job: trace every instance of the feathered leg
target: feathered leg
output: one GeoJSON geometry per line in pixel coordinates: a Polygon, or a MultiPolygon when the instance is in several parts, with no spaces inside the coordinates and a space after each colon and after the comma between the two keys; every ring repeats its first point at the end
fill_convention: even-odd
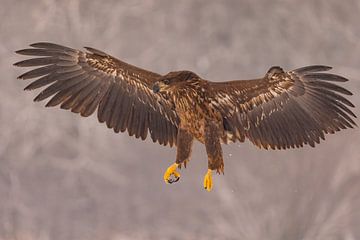
{"type": "Polygon", "coordinates": [[[178,181],[180,177],[180,172],[179,174],[176,170],[177,168],[181,168],[181,164],[183,163],[186,168],[186,164],[189,160],[191,153],[193,141],[193,136],[185,130],[180,128],[179,127],[177,138],[177,151],[176,162],[169,167],[166,171],[164,175],[164,180],[166,183],[170,183],[170,184],[178,181]]]}
{"type": "Polygon", "coordinates": [[[204,178],[204,187],[207,191],[211,191],[213,185],[212,180],[212,172],[214,169],[218,173],[224,173],[224,164],[221,145],[220,142],[220,131],[218,126],[213,122],[208,122],[205,128],[205,145],[208,157],[208,170],[204,178]]]}
{"type": "Polygon", "coordinates": [[[193,136],[185,130],[180,128],[178,131],[177,142],[177,150],[176,163],[179,164],[179,168],[183,162],[185,168],[188,161],[189,161],[192,149],[193,140],[193,136]]]}

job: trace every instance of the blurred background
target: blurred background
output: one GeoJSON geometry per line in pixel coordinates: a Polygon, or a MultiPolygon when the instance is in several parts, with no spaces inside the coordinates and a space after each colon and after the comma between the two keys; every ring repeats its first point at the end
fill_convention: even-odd
{"type": "Polygon", "coordinates": [[[192,70],[206,79],[220,81],[235,79],[248,79],[263,76],[272,65],[279,65],[288,70],[306,65],[321,64],[333,66],[334,72],[345,76],[351,80],[343,85],[355,94],[349,99],[359,107],[353,111],[360,117],[360,0],[301,0],[295,1],[277,0],[189,1],[145,0],[119,1],[41,0],[14,1],[0,0],[0,216],[0,240],[62,240],[182,239],[298,239],[315,240],[320,239],[353,240],[360,239],[360,129],[348,130],[327,137],[327,141],[313,149],[309,147],[295,150],[279,151],[260,150],[248,142],[223,146],[225,161],[225,176],[214,176],[214,188],[210,194],[202,188],[203,177],[208,166],[204,146],[195,143],[193,156],[188,168],[181,171],[182,177],[177,184],[165,185],[162,178],[165,170],[175,160],[175,149],[132,138],[125,133],[115,134],[97,121],[96,116],[81,118],[75,114],[57,108],[45,109],[44,104],[31,102],[38,92],[22,92],[27,83],[15,78],[24,71],[11,65],[22,58],[13,52],[37,41],[50,41],[74,47],[91,46],[105,51],[127,62],[164,74],[173,70],[192,70]]]}

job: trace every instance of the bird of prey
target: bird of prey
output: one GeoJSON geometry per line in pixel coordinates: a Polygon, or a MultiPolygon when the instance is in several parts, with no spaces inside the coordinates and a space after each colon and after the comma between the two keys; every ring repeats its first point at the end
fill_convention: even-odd
{"type": "Polygon", "coordinates": [[[164,180],[167,184],[179,181],[180,173],[176,170],[189,161],[194,138],[205,145],[208,159],[208,169],[205,175],[203,185],[209,192],[213,187],[212,172],[224,173],[224,164],[221,143],[242,142],[247,139],[260,148],[271,149],[280,149],[297,148],[307,144],[313,147],[323,139],[325,134],[356,126],[354,121],[355,115],[350,109],[355,106],[344,96],[353,94],[336,83],[348,81],[344,77],[327,72],[331,67],[319,65],[308,66],[289,71],[285,71],[277,66],[271,67],[263,77],[252,80],[240,80],[221,82],[207,81],[191,71],[176,71],[162,75],[131,65],[93,48],[85,47],[86,52],[51,43],[42,42],[32,44],[30,48],[16,51],[17,54],[35,57],[15,63],[14,66],[36,68],[19,76],[18,79],[35,79],[24,90],[31,90],[47,86],[33,101],[40,101],[52,97],[45,106],[50,107],[59,105],[63,109],[67,109],[86,117],[97,111],[98,120],[117,133],[127,131],[129,135],[144,140],[149,134],[154,143],[177,147],[176,161],[165,171],[164,180]]]}

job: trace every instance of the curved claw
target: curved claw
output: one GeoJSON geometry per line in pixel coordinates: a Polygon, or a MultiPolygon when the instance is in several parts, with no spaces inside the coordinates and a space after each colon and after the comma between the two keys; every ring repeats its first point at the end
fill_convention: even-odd
{"type": "Polygon", "coordinates": [[[177,174],[173,174],[169,177],[171,178],[168,178],[167,182],[170,184],[174,183],[178,181],[179,181],[180,177],[178,176],[175,175],[177,174]],[[171,177],[175,176],[174,177],[174,178],[171,177]]]}
{"type": "Polygon", "coordinates": [[[176,170],[180,164],[174,163],[167,169],[164,175],[164,180],[168,185],[168,183],[171,184],[176,182],[179,181],[180,177],[180,172],[179,174],[176,170]]]}
{"type": "Polygon", "coordinates": [[[209,168],[204,178],[204,187],[207,191],[211,191],[213,185],[212,182],[212,170],[210,169],[209,168]]]}

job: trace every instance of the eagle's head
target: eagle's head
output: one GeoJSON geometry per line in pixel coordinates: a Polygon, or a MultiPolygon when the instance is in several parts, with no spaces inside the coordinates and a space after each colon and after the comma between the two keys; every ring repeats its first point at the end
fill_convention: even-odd
{"type": "Polygon", "coordinates": [[[177,71],[173,72],[170,72],[167,74],[159,78],[159,80],[154,83],[153,86],[153,92],[156,93],[165,93],[170,91],[175,87],[187,82],[187,81],[199,78],[199,76],[194,73],[190,71],[177,71]]]}

